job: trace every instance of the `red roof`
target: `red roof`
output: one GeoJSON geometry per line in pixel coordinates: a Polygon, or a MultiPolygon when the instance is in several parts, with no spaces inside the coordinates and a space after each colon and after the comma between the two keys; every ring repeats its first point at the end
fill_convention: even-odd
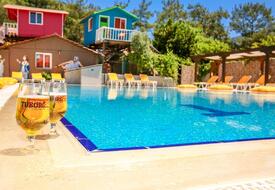
{"type": "Polygon", "coordinates": [[[68,15],[69,13],[67,11],[59,10],[46,9],[40,8],[31,7],[23,6],[15,5],[7,4],[3,6],[6,9],[25,10],[40,12],[45,12],[52,13],[61,14],[68,15]]]}

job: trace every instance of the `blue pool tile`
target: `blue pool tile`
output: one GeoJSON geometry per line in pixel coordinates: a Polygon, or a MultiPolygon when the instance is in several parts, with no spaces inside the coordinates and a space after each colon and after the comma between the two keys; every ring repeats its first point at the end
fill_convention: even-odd
{"type": "Polygon", "coordinates": [[[93,151],[97,149],[97,146],[91,141],[77,128],[73,125],[64,117],[61,121],[63,124],[73,135],[84,147],[87,151],[93,151]]]}

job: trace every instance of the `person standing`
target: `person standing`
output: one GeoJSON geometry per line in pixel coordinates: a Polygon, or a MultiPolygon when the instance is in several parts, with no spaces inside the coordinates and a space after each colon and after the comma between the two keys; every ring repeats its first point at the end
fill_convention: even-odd
{"type": "Polygon", "coordinates": [[[2,58],[2,55],[0,55],[0,77],[3,77],[4,73],[4,65],[5,59],[2,58]]]}
{"type": "Polygon", "coordinates": [[[27,58],[24,54],[23,59],[23,61],[20,61],[18,58],[17,61],[21,66],[21,69],[20,69],[22,73],[23,79],[28,79],[29,77],[30,68],[29,64],[27,60],[27,58]]]}

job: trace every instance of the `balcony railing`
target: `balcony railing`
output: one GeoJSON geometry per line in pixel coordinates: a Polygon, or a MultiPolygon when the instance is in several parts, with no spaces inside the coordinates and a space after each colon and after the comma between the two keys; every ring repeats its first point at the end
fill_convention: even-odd
{"type": "Polygon", "coordinates": [[[127,42],[131,42],[132,38],[133,35],[139,31],[123,29],[121,29],[105,27],[100,27],[102,28],[97,29],[96,34],[96,43],[100,43],[107,40],[112,41],[118,41],[127,42]]]}
{"type": "Polygon", "coordinates": [[[4,22],[2,26],[0,28],[0,33],[1,33],[0,35],[4,35],[2,36],[9,35],[18,35],[18,28],[17,23],[10,23],[4,22]]]}

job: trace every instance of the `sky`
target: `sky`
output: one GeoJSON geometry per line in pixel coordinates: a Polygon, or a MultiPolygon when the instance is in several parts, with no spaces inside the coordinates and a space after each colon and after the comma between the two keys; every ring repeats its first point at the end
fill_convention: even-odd
{"type": "MultiPolygon", "coordinates": [[[[190,4],[195,4],[199,3],[203,5],[209,9],[211,11],[217,10],[220,6],[221,7],[225,9],[229,12],[233,9],[235,5],[241,4],[249,2],[256,2],[263,3],[268,7],[272,8],[272,13],[275,18],[275,0],[179,0],[184,4],[185,8],[190,4]]],[[[90,2],[102,8],[106,8],[112,6],[116,0],[87,0],[90,2]]],[[[154,12],[159,11],[161,11],[162,7],[161,4],[161,0],[152,0],[152,5],[150,6],[150,10],[154,12]]],[[[130,0],[130,4],[127,10],[130,11],[138,7],[138,5],[140,2],[140,0],[130,0]]],[[[231,32],[231,37],[232,37],[239,35],[232,32],[231,32]]],[[[224,25],[228,28],[228,21],[224,21],[224,25]]],[[[151,22],[155,22],[155,18],[151,18],[151,22]]],[[[126,0],[120,0],[126,2],[128,1],[126,0]]]]}

